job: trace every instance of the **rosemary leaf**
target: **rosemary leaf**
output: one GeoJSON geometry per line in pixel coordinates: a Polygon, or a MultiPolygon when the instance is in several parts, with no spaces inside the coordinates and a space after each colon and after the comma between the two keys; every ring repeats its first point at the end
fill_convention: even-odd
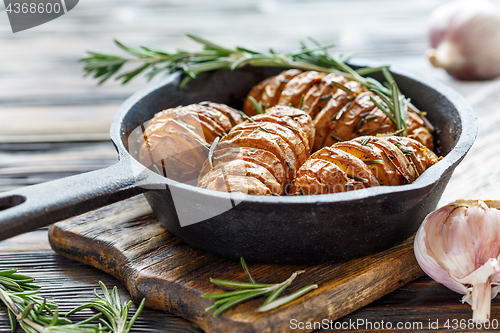
{"type": "Polygon", "coordinates": [[[238,110],[238,112],[243,119],[243,120],[247,120],[249,117],[242,111],[238,110]]]}
{"type": "Polygon", "coordinates": [[[240,288],[238,289],[245,288],[262,288],[274,286],[271,284],[249,283],[241,282],[237,282],[233,281],[216,279],[210,278],[210,281],[215,284],[218,285],[226,287],[235,288],[240,288]]]}
{"type": "Polygon", "coordinates": [[[393,83],[392,81],[392,93],[394,101],[394,114],[395,122],[397,129],[401,129],[401,112],[399,98],[398,90],[397,86],[394,81],[393,83]]]}
{"type": "Polygon", "coordinates": [[[240,260],[240,262],[245,272],[245,273],[249,279],[251,283],[256,284],[256,282],[252,275],[251,274],[245,261],[243,257],[241,257],[240,260]]]}
{"type": "Polygon", "coordinates": [[[159,169],[156,164],[153,164],[153,169],[154,167],[155,172],[162,176],[163,176],[163,175],[159,169]]]}
{"type": "Polygon", "coordinates": [[[200,296],[203,298],[216,299],[229,297],[246,294],[246,293],[253,292],[256,290],[261,291],[262,289],[263,288],[258,288],[256,289],[246,289],[238,290],[227,292],[215,294],[207,294],[200,296]]]}
{"type": "Polygon", "coordinates": [[[213,155],[215,151],[215,149],[219,142],[220,138],[221,137],[217,136],[211,146],[209,152],[208,157],[209,163],[211,167],[212,171],[214,169],[213,160],[213,155]]]}
{"type": "Polygon", "coordinates": [[[330,135],[330,137],[338,142],[342,142],[344,141],[339,138],[333,135],[330,135]]]}
{"type": "Polygon", "coordinates": [[[260,102],[257,102],[253,96],[250,96],[248,97],[251,103],[255,110],[258,114],[263,114],[264,112],[264,111],[260,102]]]}
{"type": "Polygon", "coordinates": [[[314,284],[305,287],[290,295],[280,298],[277,299],[271,302],[260,307],[257,311],[260,312],[265,312],[276,308],[288,303],[317,288],[318,288],[318,284],[314,284]]]}
{"type": "Polygon", "coordinates": [[[219,307],[214,313],[213,316],[215,317],[219,315],[221,313],[233,306],[243,302],[259,296],[263,295],[267,292],[265,291],[261,291],[253,293],[252,293],[242,297],[236,297],[227,302],[219,307]]]}
{"type": "Polygon", "coordinates": [[[299,104],[297,108],[301,110],[303,110],[303,106],[305,97],[305,94],[302,94],[299,104]]]}
{"type": "Polygon", "coordinates": [[[368,179],[356,176],[356,175],[347,174],[347,177],[352,179],[363,183],[367,183],[369,182],[368,179]]]}
{"type": "Polygon", "coordinates": [[[363,161],[363,162],[368,165],[375,164],[383,164],[383,161],[381,160],[367,160],[363,161]]]}
{"type": "Polygon", "coordinates": [[[332,81],[331,80],[330,85],[331,85],[336,87],[346,92],[351,98],[355,96],[354,92],[352,91],[344,85],[338,82],[332,81]]]}
{"type": "Polygon", "coordinates": [[[371,96],[369,96],[371,101],[375,104],[375,106],[381,110],[392,122],[396,124],[396,121],[394,116],[381,104],[371,96]]]}
{"type": "Polygon", "coordinates": [[[287,281],[287,282],[270,294],[269,296],[263,304],[264,305],[265,305],[274,301],[289,285],[290,287],[291,282],[287,281]]]}

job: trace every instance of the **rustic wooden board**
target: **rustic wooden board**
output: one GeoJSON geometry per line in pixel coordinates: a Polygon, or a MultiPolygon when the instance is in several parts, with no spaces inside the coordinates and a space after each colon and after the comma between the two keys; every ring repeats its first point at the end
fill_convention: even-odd
{"type": "Polygon", "coordinates": [[[53,249],[64,256],[89,264],[111,274],[123,282],[135,301],[145,298],[147,307],[164,310],[177,314],[195,323],[207,332],[278,332],[289,331],[291,318],[300,321],[316,321],[326,318],[333,320],[342,317],[387,294],[422,275],[413,253],[411,239],[385,252],[339,264],[303,265],[272,265],[250,264],[250,269],[257,281],[264,283],[276,283],[285,279],[294,271],[303,269],[307,272],[299,276],[290,288],[290,292],[312,283],[319,283],[319,288],[299,299],[279,309],[262,314],[254,311],[264,300],[258,299],[240,305],[216,318],[203,310],[212,304],[211,300],[201,298],[200,294],[221,292],[219,288],[209,282],[209,277],[245,281],[246,277],[239,263],[197,250],[182,242],[160,226],[143,197],[139,196],[123,202],[55,224],[49,229],[49,239],[53,249]]]}

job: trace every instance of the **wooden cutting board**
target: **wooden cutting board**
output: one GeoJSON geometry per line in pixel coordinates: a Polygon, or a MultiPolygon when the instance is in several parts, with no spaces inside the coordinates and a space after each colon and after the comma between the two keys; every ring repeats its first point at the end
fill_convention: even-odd
{"type": "Polygon", "coordinates": [[[287,279],[295,270],[306,270],[294,282],[283,295],[313,283],[319,284],[319,288],[280,308],[266,313],[258,313],[254,310],[264,302],[263,298],[255,299],[227,311],[215,318],[204,310],[214,302],[209,299],[200,298],[201,294],[222,292],[219,288],[208,281],[210,277],[229,280],[248,281],[239,262],[223,258],[195,249],[176,238],[159,224],[152,213],[144,197],[140,196],[52,225],[49,231],[50,246],[61,255],[89,264],[110,274],[122,281],[136,302],[146,297],[146,306],[175,313],[195,323],[207,332],[290,332],[290,320],[295,319],[299,322],[311,322],[325,319],[335,320],[360,308],[423,275],[413,254],[413,237],[384,252],[343,263],[335,264],[328,263],[316,265],[268,265],[247,263],[256,281],[264,283],[277,283],[287,279]]]}

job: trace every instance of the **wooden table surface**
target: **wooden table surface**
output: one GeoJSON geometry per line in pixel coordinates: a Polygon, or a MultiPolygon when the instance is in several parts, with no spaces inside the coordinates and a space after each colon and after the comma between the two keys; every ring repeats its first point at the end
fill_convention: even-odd
{"type": "MultiPolygon", "coordinates": [[[[358,56],[377,60],[436,78],[460,92],[473,107],[478,118],[479,134],[476,142],[469,154],[456,170],[442,198],[440,206],[458,198],[500,199],[500,113],[498,109],[500,80],[477,82],[461,82],[453,80],[442,71],[431,67],[425,57],[427,45],[426,18],[433,8],[446,1],[435,0],[409,1],[387,0],[290,1],[282,0],[205,1],[197,0],[85,0],[65,16],[46,24],[17,34],[12,34],[3,6],[0,10],[0,192],[105,167],[116,162],[117,157],[109,138],[109,125],[118,106],[130,95],[148,83],[143,79],[136,79],[124,87],[114,81],[99,87],[92,79],[82,77],[82,66],[76,61],[87,50],[116,52],[112,42],[113,37],[133,45],[142,44],[160,46],[169,49],[198,47],[183,35],[188,31],[227,45],[247,45],[284,51],[296,49],[299,41],[311,35],[323,42],[336,42],[339,50],[356,52],[358,56]]],[[[119,281],[91,267],[63,258],[51,250],[47,240],[47,229],[42,229],[0,242],[0,269],[17,268],[37,278],[46,295],[54,299],[66,310],[90,298],[100,279],[110,286],[118,285],[125,299],[129,296],[119,281]]],[[[470,307],[459,302],[460,296],[424,277],[345,317],[341,322],[363,319],[379,322],[406,323],[427,326],[438,319],[441,327],[447,319],[470,319],[470,307]]],[[[146,310],[134,328],[134,332],[200,332],[197,327],[173,315],[153,310],[146,310]]],[[[9,332],[8,318],[4,312],[0,311],[0,332],[9,332]]],[[[500,320],[500,306],[494,299],[492,317],[500,320]]]]}

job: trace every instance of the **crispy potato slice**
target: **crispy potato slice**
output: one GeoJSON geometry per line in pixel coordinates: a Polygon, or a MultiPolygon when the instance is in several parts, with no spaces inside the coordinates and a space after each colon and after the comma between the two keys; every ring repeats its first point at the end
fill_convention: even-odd
{"type": "Polygon", "coordinates": [[[265,88],[269,82],[274,78],[270,77],[259,83],[259,84],[255,85],[247,96],[244,102],[243,107],[243,111],[246,115],[251,116],[256,115],[257,113],[250,100],[250,97],[253,97],[256,101],[260,101],[265,88]]]}
{"type": "Polygon", "coordinates": [[[404,183],[412,183],[418,176],[416,170],[412,166],[410,161],[403,153],[400,149],[385,138],[373,137],[359,137],[351,141],[354,141],[360,143],[367,143],[372,144],[381,149],[392,164],[396,167],[398,171],[404,178],[406,182],[404,183]]]}
{"type": "Polygon", "coordinates": [[[392,162],[388,158],[384,152],[379,148],[369,143],[364,144],[353,141],[346,142],[341,142],[333,145],[333,147],[344,151],[356,157],[365,162],[372,173],[377,179],[380,185],[400,185],[404,183],[404,179],[392,162]]]}
{"type": "MultiPolygon", "coordinates": [[[[348,95],[342,90],[338,90],[335,94],[329,101],[327,104],[317,116],[314,121],[314,124],[316,131],[315,141],[313,147],[313,151],[316,151],[326,146],[325,141],[335,125],[335,117],[343,108],[347,106],[350,100],[348,95]]],[[[337,142],[338,140],[332,138],[337,142]]]]}
{"type": "Polygon", "coordinates": [[[273,194],[270,189],[257,179],[252,177],[247,176],[225,175],[222,174],[217,176],[211,183],[207,184],[206,189],[224,192],[240,193],[252,195],[265,195],[269,196],[273,194]]]}
{"type": "MultiPolygon", "coordinates": [[[[336,91],[337,87],[331,84],[333,74],[329,74],[322,77],[321,80],[313,82],[311,86],[305,94],[303,104],[302,109],[312,117],[314,117],[313,111],[315,108],[318,101],[320,97],[336,91]]],[[[337,76],[339,80],[342,80],[343,76],[337,76]]]]}
{"type": "Polygon", "coordinates": [[[331,73],[323,77],[322,82],[323,83],[319,90],[320,91],[311,91],[306,95],[306,99],[304,103],[304,109],[310,114],[313,119],[315,119],[322,109],[326,107],[329,101],[340,89],[334,83],[342,84],[348,89],[350,90],[349,83],[353,81],[348,81],[345,77],[331,73]],[[309,99],[314,99],[310,104],[309,109],[305,109],[309,103],[309,99]]]}
{"type": "Polygon", "coordinates": [[[313,145],[315,136],[315,130],[312,118],[303,111],[302,110],[286,106],[277,105],[267,110],[266,113],[267,114],[275,115],[279,117],[288,117],[292,119],[296,122],[306,134],[308,138],[310,148],[313,145]]]}
{"type": "Polygon", "coordinates": [[[370,97],[375,95],[371,92],[366,92],[357,96],[347,108],[340,116],[336,116],[332,123],[333,123],[330,133],[326,136],[324,144],[325,146],[329,146],[335,143],[339,140],[343,141],[350,140],[353,132],[361,119],[361,114],[368,112],[376,107],[370,99],[370,97]]]}
{"type": "Polygon", "coordinates": [[[278,157],[287,172],[286,182],[290,182],[293,178],[295,172],[300,166],[299,162],[290,146],[280,136],[270,133],[258,130],[243,130],[239,131],[232,131],[222,139],[223,142],[227,142],[242,147],[258,148],[268,150],[278,157]]]}
{"type": "Polygon", "coordinates": [[[379,186],[379,183],[377,179],[372,173],[365,163],[360,159],[342,150],[331,147],[325,147],[311,155],[311,159],[319,159],[331,162],[337,166],[343,171],[352,179],[362,182],[363,188],[368,187],[379,186]]]}
{"type": "Polygon", "coordinates": [[[228,132],[232,127],[231,120],[230,122],[229,118],[219,111],[213,108],[206,106],[201,106],[197,104],[195,104],[182,107],[174,111],[174,119],[176,117],[180,118],[180,114],[185,113],[190,113],[199,118],[199,122],[201,126],[206,137],[206,142],[212,142],[218,136],[220,136],[228,132]]]}
{"type": "Polygon", "coordinates": [[[290,188],[289,195],[312,195],[334,193],[344,192],[364,188],[363,183],[349,178],[346,172],[342,170],[335,164],[329,161],[318,159],[310,158],[299,170],[290,188]]]}
{"type": "Polygon", "coordinates": [[[286,117],[274,115],[269,113],[262,114],[252,117],[251,122],[254,123],[259,123],[264,122],[275,123],[290,129],[298,136],[303,143],[307,150],[308,154],[312,153],[311,152],[311,148],[309,145],[309,137],[304,131],[301,125],[291,117],[286,117]]]}
{"type": "Polygon", "coordinates": [[[303,73],[303,71],[296,69],[292,69],[281,72],[278,76],[272,77],[265,87],[260,100],[264,109],[264,110],[268,108],[276,105],[281,96],[283,90],[290,80],[299,75],[303,73]]]}
{"type": "Polygon", "coordinates": [[[173,119],[169,119],[162,124],[161,131],[155,131],[151,134],[147,135],[142,142],[139,157],[141,163],[147,167],[151,167],[155,163],[160,170],[164,167],[166,168],[166,175],[170,178],[179,181],[183,181],[196,179],[201,168],[206,158],[206,154],[203,145],[205,140],[183,124],[173,119]]]}
{"type": "Polygon", "coordinates": [[[195,104],[167,109],[157,113],[148,124],[144,132],[139,155],[142,163],[148,166],[157,163],[157,168],[161,167],[161,163],[167,161],[167,176],[179,181],[191,180],[196,178],[206,158],[206,148],[219,136],[225,135],[233,126],[243,120],[236,110],[221,104],[205,102],[200,104],[195,104]]]}
{"type": "Polygon", "coordinates": [[[356,132],[352,133],[351,139],[361,136],[374,136],[380,133],[388,133],[396,131],[396,127],[392,120],[388,117],[378,108],[375,108],[368,113],[362,115],[361,120],[358,124],[356,132]]]}
{"type": "Polygon", "coordinates": [[[431,166],[439,161],[438,157],[428,148],[416,140],[406,137],[401,137],[393,136],[387,138],[387,140],[397,146],[410,161],[417,172],[417,176],[419,176],[426,170],[431,166]]]}
{"type": "Polygon", "coordinates": [[[282,125],[270,122],[245,122],[234,127],[233,131],[244,130],[259,130],[270,133],[280,136],[283,140],[287,142],[293,151],[297,159],[301,165],[306,161],[309,156],[308,148],[303,142],[298,135],[289,128],[282,125]]]}
{"type": "Polygon", "coordinates": [[[265,168],[257,164],[239,159],[237,159],[218,165],[214,171],[207,174],[199,180],[198,186],[205,188],[214,180],[221,175],[227,175],[251,177],[259,180],[263,184],[268,187],[271,192],[280,196],[283,192],[283,188],[276,180],[274,176],[265,168]]]}
{"type": "Polygon", "coordinates": [[[231,123],[231,127],[232,127],[244,121],[238,110],[235,109],[228,106],[224,104],[209,102],[205,105],[212,108],[217,110],[222,113],[229,119],[231,123]]]}
{"type": "MultiPolygon", "coordinates": [[[[245,147],[239,147],[220,142],[213,155],[212,162],[215,169],[219,164],[226,163],[233,160],[239,159],[251,162],[259,165],[265,168],[272,174],[278,183],[282,185],[286,183],[287,173],[280,160],[272,153],[264,149],[245,147]]],[[[207,159],[204,164],[199,178],[201,178],[211,170],[210,164],[207,159]]]]}
{"type": "Polygon", "coordinates": [[[277,104],[287,106],[298,107],[303,95],[305,96],[313,84],[320,82],[325,73],[321,73],[314,71],[308,71],[300,74],[296,76],[287,83],[284,88],[279,99],[277,104]]]}
{"type": "MultiPolygon", "coordinates": [[[[416,140],[424,145],[432,151],[434,150],[433,136],[429,129],[426,129],[428,128],[421,126],[423,127],[419,127],[413,128],[414,129],[408,131],[408,137],[416,140]]],[[[409,112],[409,116],[411,114],[415,115],[416,114],[410,113],[409,112]]]]}

